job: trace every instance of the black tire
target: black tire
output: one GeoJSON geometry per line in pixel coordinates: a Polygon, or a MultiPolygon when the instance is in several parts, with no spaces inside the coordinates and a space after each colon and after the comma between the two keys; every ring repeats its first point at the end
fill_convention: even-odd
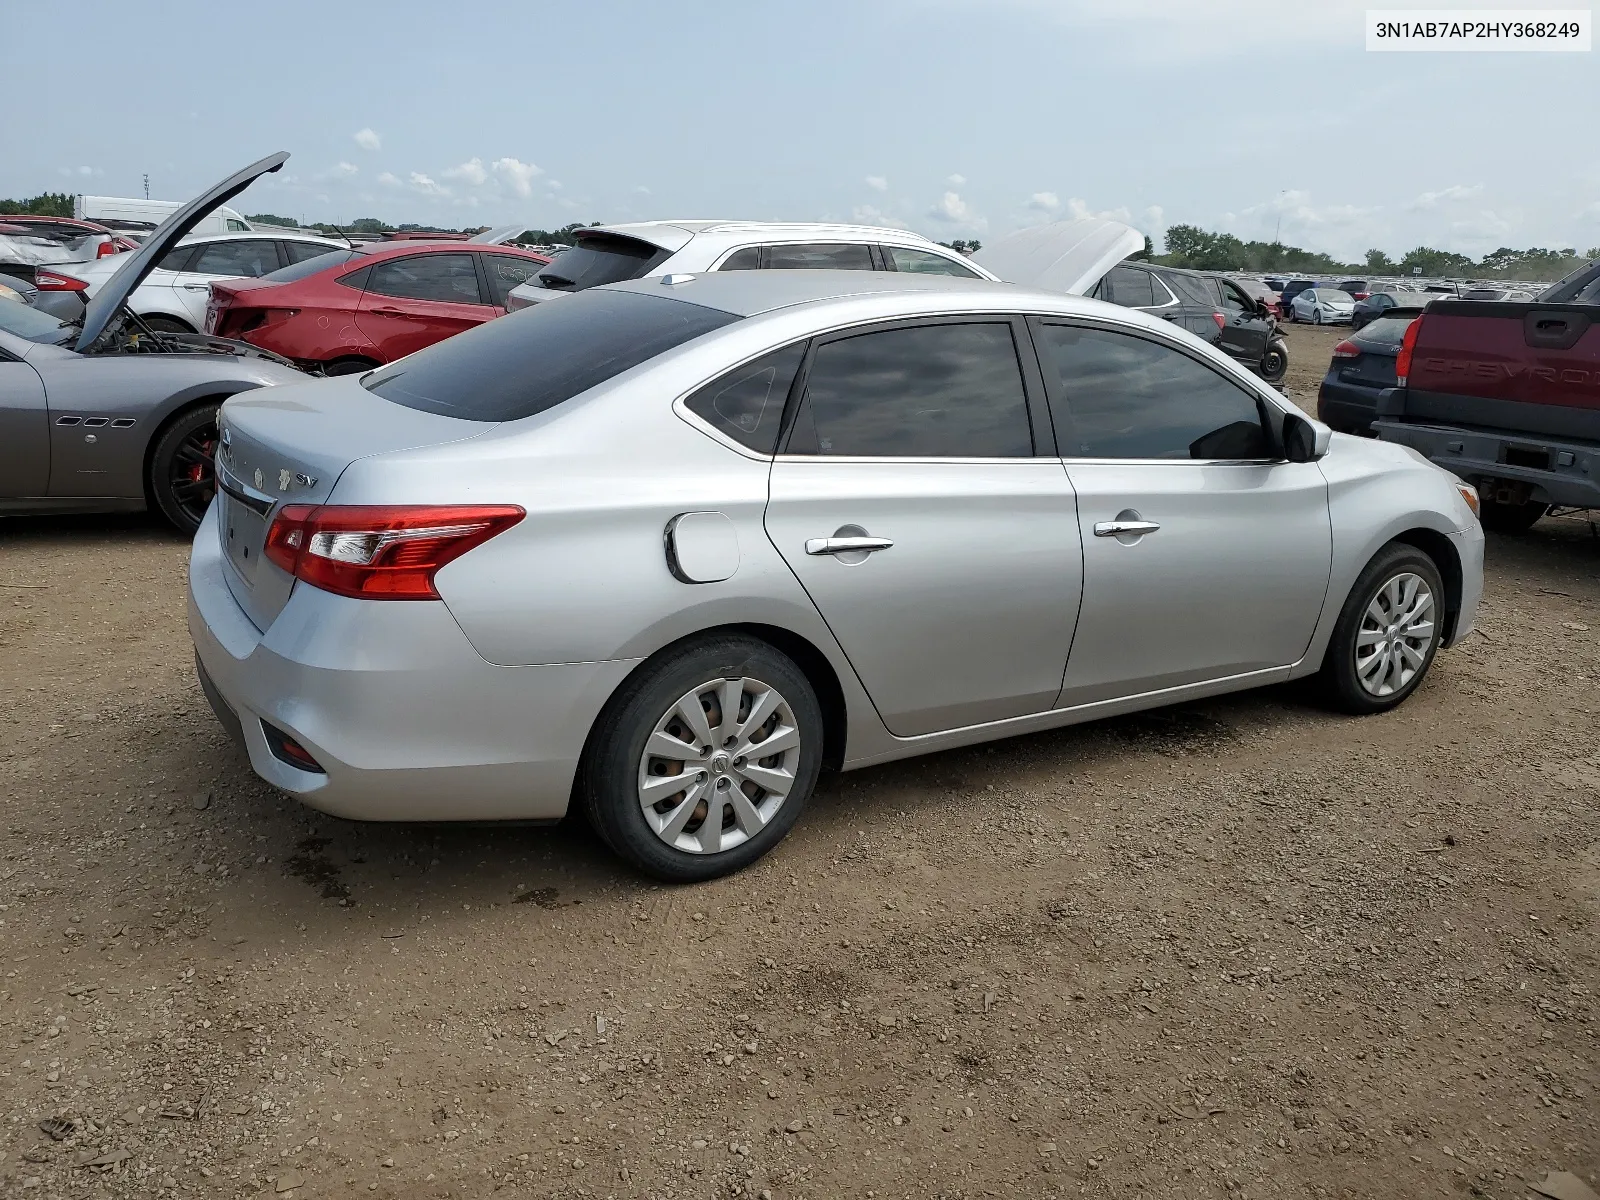
{"type": "Polygon", "coordinates": [[[157,333],[191,334],[196,332],[189,324],[178,319],[159,315],[148,315],[141,318],[145,325],[157,333]]]}
{"type": "Polygon", "coordinates": [[[1323,321],[1322,314],[1320,309],[1314,309],[1312,321],[1314,325],[1322,325],[1323,321]]]}
{"type": "Polygon", "coordinates": [[[1281,382],[1286,376],[1289,364],[1287,351],[1274,346],[1269,346],[1264,354],[1260,364],[1259,373],[1264,381],[1275,384],[1281,382]]]}
{"type": "MultiPolygon", "coordinates": [[[[1440,572],[1433,559],[1414,546],[1395,542],[1379,552],[1358,577],[1341,610],[1318,677],[1323,696],[1334,708],[1356,715],[1370,715],[1391,710],[1408,698],[1426,677],[1442,640],[1446,597],[1440,572]],[[1357,641],[1365,614],[1392,579],[1408,574],[1420,577],[1432,594],[1432,636],[1414,673],[1387,693],[1380,695],[1362,683],[1357,670],[1357,641]]],[[[1380,671],[1380,683],[1387,672],[1380,671]]]]}
{"type": "Polygon", "coordinates": [[[1548,505],[1531,501],[1519,504],[1498,502],[1485,499],[1480,502],[1480,523],[1485,530],[1511,534],[1526,532],[1548,512],[1548,505]]]}
{"type": "Polygon", "coordinates": [[[323,374],[329,377],[344,376],[364,373],[381,365],[371,360],[358,358],[347,358],[338,360],[325,364],[323,368],[323,374]]]}
{"type": "Polygon", "coordinates": [[[193,537],[215,493],[215,479],[212,457],[217,437],[218,403],[206,403],[178,413],[158,433],[150,458],[147,485],[150,499],[165,518],[186,536],[193,537]]]}
{"type": "MultiPolygon", "coordinates": [[[[737,635],[710,635],[682,642],[636,672],[606,705],[592,731],[579,772],[578,800],[593,829],[615,853],[645,873],[667,882],[697,882],[736,872],[764,855],[783,839],[799,817],[814,788],[821,764],[824,723],[816,694],[802,671],[785,655],[761,640],[737,635]],[[688,694],[707,684],[703,696],[714,697],[715,681],[744,678],[774,689],[793,717],[800,745],[791,757],[793,782],[752,837],[734,828],[733,806],[719,786],[755,787],[722,773],[745,759],[730,760],[712,745],[713,757],[728,761],[696,774],[695,780],[708,782],[680,837],[704,838],[711,812],[707,799],[716,803],[719,841],[724,835],[744,838],[731,848],[715,852],[686,850],[669,844],[647,821],[640,795],[641,774],[664,778],[669,760],[645,757],[646,743],[688,694]]],[[[686,790],[657,802],[664,822],[696,798],[686,790]]],[[[702,704],[708,726],[721,716],[715,707],[702,704]]],[[[678,773],[688,780],[694,766],[681,764],[678,773]]],[[[741,692],[741,705],[751,702],[751,691],[741,692]]]]}

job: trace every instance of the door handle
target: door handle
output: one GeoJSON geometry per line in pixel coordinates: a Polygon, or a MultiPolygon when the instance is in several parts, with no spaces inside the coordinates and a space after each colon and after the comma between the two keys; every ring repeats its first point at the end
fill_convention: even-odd
{"type": "Polygon", "coordinates": [[[1176,313],[1164,313],[1163,318],[1169,321],[1175,321],[1179,319],[1180,314],[1176,313]]]}
{"type": "Polygon", "coordinates": [[[181,285],[185,290],[204,291],[209,291],[211,285],[207,284],[185,284],[181,285]]]}
{"type": "Polygon", "coordinates": [[[1093,532],[1096,537],[1115,537],[1123,535],[1140,536],[1158,531],[1161,527],[1159,523],[1145,520],[1118,519],[1111,521],[1099,522],[1094,525],[1093,532]]]}
{"type": "Polygon", "coordinates": [[[805,544],[805,550],[808,555],[819,555],[852,552],[870,552],[891,548],[894,544],[890,539],[866,536],[833,537],[808,539],[805,544]]]}

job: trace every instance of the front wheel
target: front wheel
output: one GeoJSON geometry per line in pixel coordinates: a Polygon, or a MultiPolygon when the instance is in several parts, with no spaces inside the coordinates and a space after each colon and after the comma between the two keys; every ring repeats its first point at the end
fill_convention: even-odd
{"type": "Polygon", "coordinates": [[[1323,324],[1322,310],[1318,309],[1313,311],[1313,322],[1315,325],[1319,325],[1323,324]]]}
{"type": "Polygon", "coordinates": [[[1286,376],[1289,363],[1286,345],[1281,341],[1276,341],[1269,345],[1261,361],[1260,368],[1261,377],[1267,382],[1276,384],[1286,376]]]}
{"type": "Polygon", "coordinates": [[[1508,503],[1485,499],[1480,502],[1480,523],[1484,529],[1504,533],[1524,533],[1546,514],[1548,506],[1540,502],[1508,503]]]}
{"type": "Polygon", "coordinates": [[[1445,593],[1438,567],[1431,558],[1413,546],[1397,543],[1385,548],[1368,564],[1349,593],[1327,648],[1319,679],[1331,704],[1351,714],[1366,715],[1388,711],[1403,702],[1422,682],[1436,654],[1443,635],[1445,593]]]}
{"type": "Polygon", "coordinates": [[[598,718],[580,773],[579,799],[593,828],[618,855],[646,873],[669,882],[700,882],[740,870],[771,850],[791,829],[813,790],[821,764],[823,724],[819,702],[805,674],[785,655],[757,639],[728,635],[694,639],[668,651],[629,680],[598,718]]]}
{"type": "Polygon", "coordinates": [[[147,484],[151,500],[167,520],[186,536],[193,537],[215,493],[213,454],[217,438],[217,415],[220,405],[210,403],[182,412],[159,433],[151,455],[147,484]]]}

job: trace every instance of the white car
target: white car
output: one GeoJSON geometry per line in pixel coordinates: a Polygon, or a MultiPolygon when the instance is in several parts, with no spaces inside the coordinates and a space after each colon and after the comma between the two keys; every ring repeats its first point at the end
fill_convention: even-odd
{"type": "Polygon", "coordinates": [[[1352,322],[1356,302],[1350,294],[1338,288],[1313,288],[1300,292],[1291,303],[1294,319],[1319,324],[1348,324],[1352,322]]]}
{"type": "Polygon", "coordinates": [[[997,277],[956,251],[906,230],[851,225],[684,220],[644,222],[594,227],[575,231],[577,245],[558,254],[537,276],[508,293],[507,310],[514,311],[556,296],[622,280],[685,273],[769,269],[807,269],[891,271],[993,280],[997,277]]]}
{"type": "MultiPolygon", "coordinates": [[[[211,282],[230,278],[255,278],[331,251],[349,249],[344,242],[307,233],[269,235],[258,233],[232,233],[188,237],[171,251],[127,299],[132,310],[156,332],[191,333],[203,330],[211,282]]],[[[122,264],[123,256],[117,255],[60,269],[44,269],[37,272],[37,285],[41,291],[75,291],[89,300],[122,264]]]]}

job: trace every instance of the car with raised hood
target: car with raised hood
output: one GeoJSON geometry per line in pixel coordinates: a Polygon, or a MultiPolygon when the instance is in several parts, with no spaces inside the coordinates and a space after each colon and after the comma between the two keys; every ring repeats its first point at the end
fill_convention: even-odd
{"type": "Polygon", "coordinates": [[[211,499],[215,413],[223,400],[240,392],[304,379],[287,361],[240,343],[198,336],[150,332],[126,306],[126,299],[199,218],[264,173],[278,169],[288,156],[280,151],[231,176],[174,213],[134,251],[117,255],[118,268],[76,320],[66,320],[12,300],[0,300],[0,515],[156,509],[181,530],[192,534],[211,499]]]}
{"type": "Polygon", "coordinates": [[[360,244],[280,269],[260,278],[214,282],[205,322],[205,332],[240,339],[282,355],[315,372],[332,375],[364,372],[505,314],[506,294],[548,263],[550,257],[515,246],[412,240],[360,244]]]}
{"type": "Polygon", "coordinates": [[[1292,300],[1291,307],[1295,320],[1319,324],[1351,323],[1356,302],[1349,293],[1337,288],[1325,288],[1321,286],[1301,291],[1292,300]]]}
{"type": "MultiPolygon", "coordinates": [[[[350,243],[310,233],[231,233],[187,236],[162,258],[124,303],[150,328],[161,332],[192,333],[203,330],[212,283],[236,279],[255,278],[333,251],[347,249],[350,243]]],[[[75,292],[90,300],[121,266],[115,259],[102,259],[89,263],[39,269],[35,281],[44,291],[75,292]]]]}
{"type": "Polygon", "coordinates": [[[976,257],[970,258],[906,230],[842,224],[695,220],[675,220],[606,225],[574,230],[575,245],[554,255],[548,265],[509,293],[505,306],[511,311],[611,282],[672,274],[755,270],[814,269],[924,273],[983,279],[997,278],[976,257]]]}
{"type": "MultiPolygon", "coordinates": [[[[848,769],[1303,676],[1317,676],[1342,708],[1362,714],[1393,709],[1420,685],[1437,650],[1469,632],[1481,587],[1482,540],[1469,487],[1399,448],[1331,434],[1230,358],[1157,317],[1054,290],[908,272],[742,271],[626,280],[510,314],[370,373],[231,398],[221,411],[220,495],[192,544],[188,611],[201,682],[218,715],[268,782],[328,813],[365,820],[556,820],[577,809],[628,862],[663,879],[689,881],[732,872],[772,849],[799,818],[823,766],[848,769]]],[[[1095,247],[1069,227],[1067,253],[1040,232],[1020,263],[1081,293],[1128,251],[1117,235],[1095,247]]]]}

